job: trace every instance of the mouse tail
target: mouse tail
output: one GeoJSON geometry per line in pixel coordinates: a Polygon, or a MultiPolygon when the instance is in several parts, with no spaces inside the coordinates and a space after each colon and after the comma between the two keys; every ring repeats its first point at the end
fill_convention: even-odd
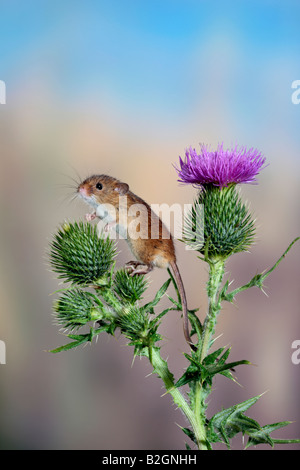
{"type": "Polygon", "coordinates": [[[179,269],[175,261],[171,261],[173,262],[170,262],[170,266],[173,272],[179,292],[181,300],[183,313],[183,323],[184,335],[186,340],[190,347],[194,350],[196,350],[196,347],[192,341],[190,336],[189,329],[189,324],[187,304],[185,290],[179,269]]]}

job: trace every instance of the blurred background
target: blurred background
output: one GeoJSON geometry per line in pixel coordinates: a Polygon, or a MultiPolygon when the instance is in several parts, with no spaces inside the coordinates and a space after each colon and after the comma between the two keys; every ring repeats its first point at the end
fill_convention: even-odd
{"type": "MultiPolygon", "coordinates": [[[[168,397],[145,359],[132,361],[133,351],[121,337],[100,337],[97,344],[56,355],[46,352],[68,341],[53,323],[52,305],[59,283],[49,269],[47,255],[48,244],[60,223],[65,220],[82,220],[87,208],[81,201],[71,201],[76,181],[93,173],[108,173],[128,183],[132,190],[150,203],[187,204],[193,201],[195,190],[191,187],[179,185],[174,167],[188,146],[198,147],[201,142],[216,146],[220,142],[256,147],[266,156],[269,166],[260,173],[258,185],[245,185],[240,189],[257,222],[257,240],[250,253],[234,255],[226,267],[235,287],[247,282],[254,274],[271,267],[299,232],[300,106],[292,103],[292,81],[300,79],[300,6],[298,1],[238,1],[160,0],[40,1],[0,0],[0,79],[6,83],[6,104],[0,104],[1,220],[0,338],[6,344],[6,364],[0,365],[0,449],[184,449],[185,436],[177,425],[186,426],[184,418],[168,397]]],[[[300,366],[292,363],[292,342],[299,339],[299,245],[295,245],[287,257],[266,281],[265,295],[256,288],[238,295],[235,305],[224,305],[217,331],[217,346],[232,346],[231,360],[249,359],[256,366],[240,366],[237,371],[238,386],[224,377],[217,378],[208,409],[208,415],[267,391],[248,413],[262,425],[284,420],[294,422],[273,436],[284,438],[300,437],[300,366]]],[[[204,318],[206,308],[205,291],[208,268],[177,240],[178,263],[186,286],[189,307],[199,307],[199,318],[204,318]]],[[[161,330],[165,338],[161,350],[177,378],[187,365],[182,351],[187,352],[179,315],[170,313],[161,330]]],[[[166,279],[167,272],[156,270],[149,275],[150,287],[146,295],[148,300],[166,279]]],[[[126,243],[119,241],[119,266],[131,258],[126,243]]],[[[234,442],[234,449],[244,448],[239,436],[234,442]]],[[[300,448],[294,444],[279,449],[300,448]]]]}

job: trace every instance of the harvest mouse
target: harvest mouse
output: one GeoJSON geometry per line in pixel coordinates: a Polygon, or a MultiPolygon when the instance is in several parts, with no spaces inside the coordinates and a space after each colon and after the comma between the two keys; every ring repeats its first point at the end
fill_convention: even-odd
{"type": "Polygon", "coordinates": [[[86,219],[90,221],[98,217],[106,222],[105,231],[112,227],[124,237],[128,243],[130,249],[137,260],[126,263],[126,268],[132,275],[149,273],[154,267],[171,268],[178,287],[182,303],[184,323],[184,333],[187,343],[194,349],[189,332],[187,305],[185,291],[181,276],[176,263],[175,247],[170,232],[146,202],[129,190],[129,185],[110,176],[104,175],[92,175],[79,184],[77,191],[84,201],[94,208],[94,212],[86,215],[86,219]]]}

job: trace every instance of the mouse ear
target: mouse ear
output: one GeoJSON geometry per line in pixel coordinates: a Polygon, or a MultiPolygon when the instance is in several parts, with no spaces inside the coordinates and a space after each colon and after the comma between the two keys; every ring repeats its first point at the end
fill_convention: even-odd
{"type": "Polygon", "coordinates": [[[116,187],[115,186],[115,191],[116,191],[121,195],[125,195],[129,190],[129,185],[125,183],[118,183],[116,187]]]}

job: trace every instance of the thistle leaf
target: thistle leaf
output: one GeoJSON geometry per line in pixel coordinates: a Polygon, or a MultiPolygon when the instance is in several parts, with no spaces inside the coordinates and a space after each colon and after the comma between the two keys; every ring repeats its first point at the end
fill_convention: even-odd
{"type": "Polygon", "coordinates": [[[292,422],[288,421],[284,421],[282,422],[274,423],[269,425],[265,425],[257,430],[253,430],[249,436],[249,438],[245,448],[249,448],[249,447],[258,445],[259,444],[270,444],[273,448],[275,443],[299,443],[300,441],[299,439],[274,439],[270,437],[270,433],[273,431],[286,426],[292,422]]]}
{"type": "Polygon", "coordinates": [[[67,335],[67,337],[75,340],[72,342],[67,344],[50,351],[50,352],[55,353],[56,353],[69,350],[79,346],[87,342],[91,342],[93,338],[95,335],[95,329],[91,328],[89,333],[87,334],[76,335],[72,334],[67,335]]]}
{"type": "Polygon", "coordinates": [[[156,294],[154,299],[145,305],[143,307],[144,310],[149,312],[152,313],[153,313],[153,307],[155,307],[159,302],[167,290],[171,281],[170,277],[162,286],[156,294]]]}
{"type": "Polygon", "coordinates": [[[179,426],[180,428],[184,433],[185,434],[195,443],[197,443],[195,435],[193,431],[188,428],[186,428],[179,426]]]}
{"type": "Polygon", "coordinates": [[[240,432],[250,435],[250,434],[261,430],[259,424],[254,420],[244,415],[244,412],[257,402],[260,397],[260,395],[223,410],[215,415],[209,420],[208,428],[210,436],[215,439],[214,442],[220,441],[224,441],[229,448],[230,446],[230,439],[240,432]]]}

